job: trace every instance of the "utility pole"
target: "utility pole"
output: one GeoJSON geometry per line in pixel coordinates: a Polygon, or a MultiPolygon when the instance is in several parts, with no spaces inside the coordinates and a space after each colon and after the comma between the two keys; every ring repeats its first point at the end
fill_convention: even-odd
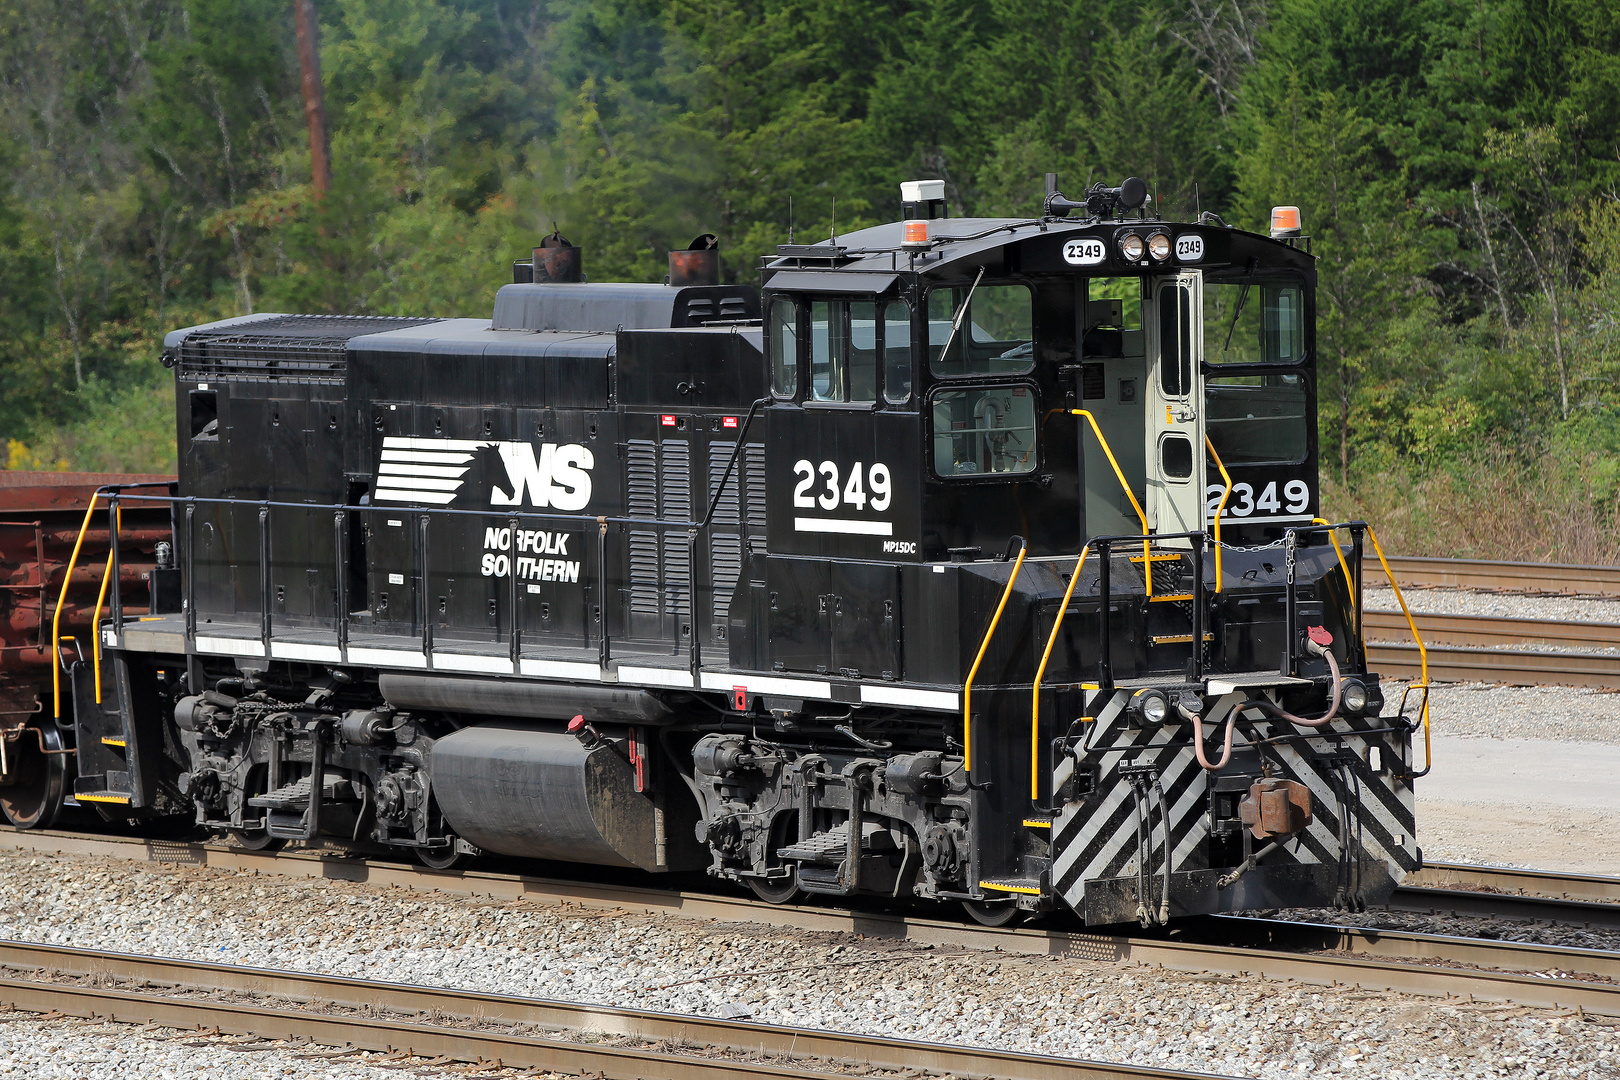
{"type": "Polygon", "coordinates": [[[293,0],[305,111],[309,134],[313,184],[317,197],[323,196],[329,190],[331,175],[330,146],[319,55],[319,29],[314,0],[293,0]]]}

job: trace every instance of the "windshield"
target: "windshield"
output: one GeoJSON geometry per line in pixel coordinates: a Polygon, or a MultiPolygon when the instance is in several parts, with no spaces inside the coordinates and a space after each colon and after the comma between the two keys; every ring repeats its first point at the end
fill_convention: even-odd
{"type": "Polygon", "coordinates": [[[1304,361],[1304,317],[1302,288],[1293,282],[1262,282],[1224,283],[1206,280],[1204,289],[1205,359],[1212,364],[1265,363],[1272,364],[1290,364],[1304,361]]]}
{"type": "Polygon", "coordinates": [[[975,287],[966,285],[933,289],[927,296],[930,371],[941,377],[1020,373],[1033,367],[1033,296],[1028,286],[1021,284],[980,284],[975,287]],[[953,322],[960,316],[959,328],[953,333],[953,322]]]}

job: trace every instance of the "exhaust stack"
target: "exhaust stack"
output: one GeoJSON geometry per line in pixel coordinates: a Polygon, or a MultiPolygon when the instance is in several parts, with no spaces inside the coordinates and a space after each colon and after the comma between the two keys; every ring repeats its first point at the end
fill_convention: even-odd
{"type": "Polygon", "coordinates": [[[720,285],[719,243],[715,234],[705,233],[694,239],[686,250],[669,251],[669,273],[668,284],[674,287],[720,285]]]}
{"type": "Polygon", "coordinates": [[[555,231],[543,239],[540,246],[532,250],[533,279],[534,283],[578,283],[584,280],[582,261],[582,248],[576,247],[555,231]]]}

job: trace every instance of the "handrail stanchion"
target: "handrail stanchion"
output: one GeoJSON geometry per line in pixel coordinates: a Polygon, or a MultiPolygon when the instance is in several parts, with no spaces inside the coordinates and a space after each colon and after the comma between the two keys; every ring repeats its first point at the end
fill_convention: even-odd
{"type": "Polygon", "coordinates": [[[1222,520],[1229,497],[1233,490],[1233,482],[1210,438],[1206,433],[1205,440],[1208,453],[1214,461],[1224,482],[1224,488],[1213,521],[1215,561],[1215,593],[1220,594],[1223,586],[1222,563],[1222,543],[1221,536],[1222,520]]]}
{"type": "MultiPolygon", "coordinates": [[[[112,578],[110,613],[115,632],[121,634],[123,623],[123,611],[121,581],[121,555],[119,534],[121,527],[121,508],[119,495],[116,487],[109,496],[109,574],[112,578]]],[[[100,639],[99,624],[96,628],[98,643],[100,639]]],[[[107,585],[104,580],[104,592],[107,585]]]]}
{"type": "Polygon", "coordinates": [[[512,540],[511,544],[512,560],[509,578],[509,599],[510,661],[513,675],[521,675],[522,636],[521,625],[521,596],[522,588],[517,571],[516,552],[518,548],[517,538],[521,521],[516,513],[509,518],[509,526],[512,540]]]}
{"type": "MultiPolygon", "coordinates": [[[[101,611],[107,595],[110,583],[115,581],[121,569],[118,558],[118,524],[121,518],[116,487],[108,494],[109,550],[91,621],[92,639],[92,657],[95,700],[98,705],[103,702],[101,611]]],[[[113,618],[115,628],[121,630],[121,589],[113,586],[113,618]]]]}
{"type": "Polygon", "coordinates": [[[1099,679],[1099,694],[1109,694],[1113,688],[1110,641],[1111,635],[1111,599],[1110,595],[1111,543],[1108,539],[1096,540],[1099,558],[1099,647],[1098,651],[1099,679]]]}
{"type": "Polygon", "coordinates": [[[598,606],[600,614],[598,631],[599,637],[599,667],[605,674],[610,658],[610,647],[608,633],[609,618],[608,595],[608,573],[606,552],[607,518],[603,516],[598,516],[597,546],[598,606]]]}
{"type": "Polygon", "coordinates": [[[1020,543],[1019,552],[1002,595],[983,637],[979,650],[964,682],[963,695],[963,735],[964,771],[971,781],[972,748],[971,735],[971,699],[972,685],[992,638],[1002,613],[1013,590],[1027,552],[1027,542],[1021,537],[1014,537],[1020,543]]]}
{"type": "Polygon", "coordinates": [[[347,663],[348,639],[349,580],[347,511],[334,511],[333,520],[334,535],[335,630],[340,662],[347,663]]]}
{"type": "Polygon", "coordinates": [[[54,717],[58,722],[61,718],[61,672],[62,668],[60,623],[75,566],[96,507],[97,499],[103,496],[99,489],[92,495],[63,576],[63,583],[52,619],[52,656],[54,717]]]}
{"type": "MultiPolygon", "coordinates": [[[[434,635],[429,600],[428,564],[430,516],[427,512],[418,516],[416,583],[418,597],[416,606],[421,622],[422,648],[427,668],[433,670],[434,635]]],[[[508,573],[512,574],[513,568],[510,549],[508,555],[508,573]]],[[[516,550],[514,537],[512,549],[516,550]]]]}
{"type": "MultiPolygon", "coordinates": [[[[1205,543],[1208,538],[1204,532],[1197,532],[1193,560],[1193,606],[1192,633],[1193,679],[1201,680],[1204,672],[1203,653],[1203,630],[1205,597],[1204,588],[1203,555],[1205,543]]],[[[1218,540],[1215,546],[1216,586],[1219,591],[1220,548],[1218,540]]]]}
{"type": "Polygon", "coordinates": [[[101,611],[114,570],[113,552],[109,551],[102,581],[99,589],[91,623],[93,630],[92,657],[94,672],[95,702],[101,705],[103,698],[101,671],[102,665],[100,624],[101,620],[101,611]]]}
{"type": "Polygon", "coordinates": [[[1346,567],[1347,576],[1353,573],[1353,578],[1351,582],[1354,616],[1355,638],[1360,648],[1362,667],[1366,669],[1367,663],[1363,624],[1363,577],[1362,572],[1364,553],[1363,529],[1353,527],[1351,531],[1353,548],[1352,553],[1354,570],[1346,567]]]}
{"type": "Polygon", "coordinates": [[[1062,603],[1054,618],[1054,625],[1048,638],[1032,684],[1031,731],[1031,800],[1038,805],[1039,797],[1039,722],[1041,686],[1046,668],[1090,548],[1088,544],[1083,547],[1063,597],[1062,603]]]}
{"type": "Polygon", "coordinates": [[[1283,544],[1284,548],[1285,578],[1285,648],[1282,674],[1289,677],[1297,676],[1298,631],[1297,622],[1296,565],[1298,538],[1297,529],[1290,528],[1285,530],[1283,544]]]}
{"type": "Polygon", "coordinates": [[[260,503],[258,515],[261,620],[260,632],[264,658],[268,659],[271,655],[273,590],[271,576],[270,525],[270,509],[268,503],[260,503]]]}
{"type": "Polygon", "coordinates": [[[1071,414],[1084,418],[1089,424],[1126,495],[1139,518],[1143,537],[1143,561],[1146,595],[1151,597],[1153,593],[1152,574],[1152,560],[1150,552],[1149,528],[1145,512],[1137,499],[1116,459],[1093,414],[1085,409],[1072,409],[1071,414]]]}
{"type": "Polygon", "coordinates": [[[197,624],[195,553],[195,497],[187,497],[185,511],[185,593],[183,602],[185,611],[185,629],[188,644],[195,640],[197,624]]]}
{"type": "Polygon", "coordinates": [[[699,625],[696,606],[697,590],[695,586],[697,569],[698,528],[690,528],[688,532],[688,545],[687,604],[690,621],[689,665],[693,689],[700,689],[701,653],[699,625]]]}

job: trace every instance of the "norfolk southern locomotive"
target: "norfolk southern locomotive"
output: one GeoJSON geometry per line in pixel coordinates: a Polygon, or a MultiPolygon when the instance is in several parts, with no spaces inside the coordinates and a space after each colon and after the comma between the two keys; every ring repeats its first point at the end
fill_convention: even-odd
{"type": "Polygon", "coordinates": [[[1386,711],[1360,635],[1359,573],[1365,525],[1318,519],[1313,260],[1302,240],[1149,217],[1140,180],[1070,201],[1052,189],[1039,219],[948,219],[939,181],[903,185],[906,220],[780,251],[763,265],[763,289],[719,284],[712,237],[673,255],[667,284],[587,283],[578,250],[554,234],[496,295],[492,320],[253,315],[170,333],[163,358],[177,373],[179,488],[109,488],[95,513],[170,507],[173,551],[113,543],[109,565],[154,557],[151,615],[132,618],[114,588],[95,641],[64,679],[55,725],[78,754],[31,759],[35,773],[72,771],[71,799],[115,819],[177,814],[248,846],[336,838],[449,867],[479,852],[664,871],[704,869],[777,902],[808,893],[957,901],[988,923],[1069,906],[1094,924],[1261,907],[1379,903],[1421,859],[1414,843],[1412,720],[1386,711]]]}

